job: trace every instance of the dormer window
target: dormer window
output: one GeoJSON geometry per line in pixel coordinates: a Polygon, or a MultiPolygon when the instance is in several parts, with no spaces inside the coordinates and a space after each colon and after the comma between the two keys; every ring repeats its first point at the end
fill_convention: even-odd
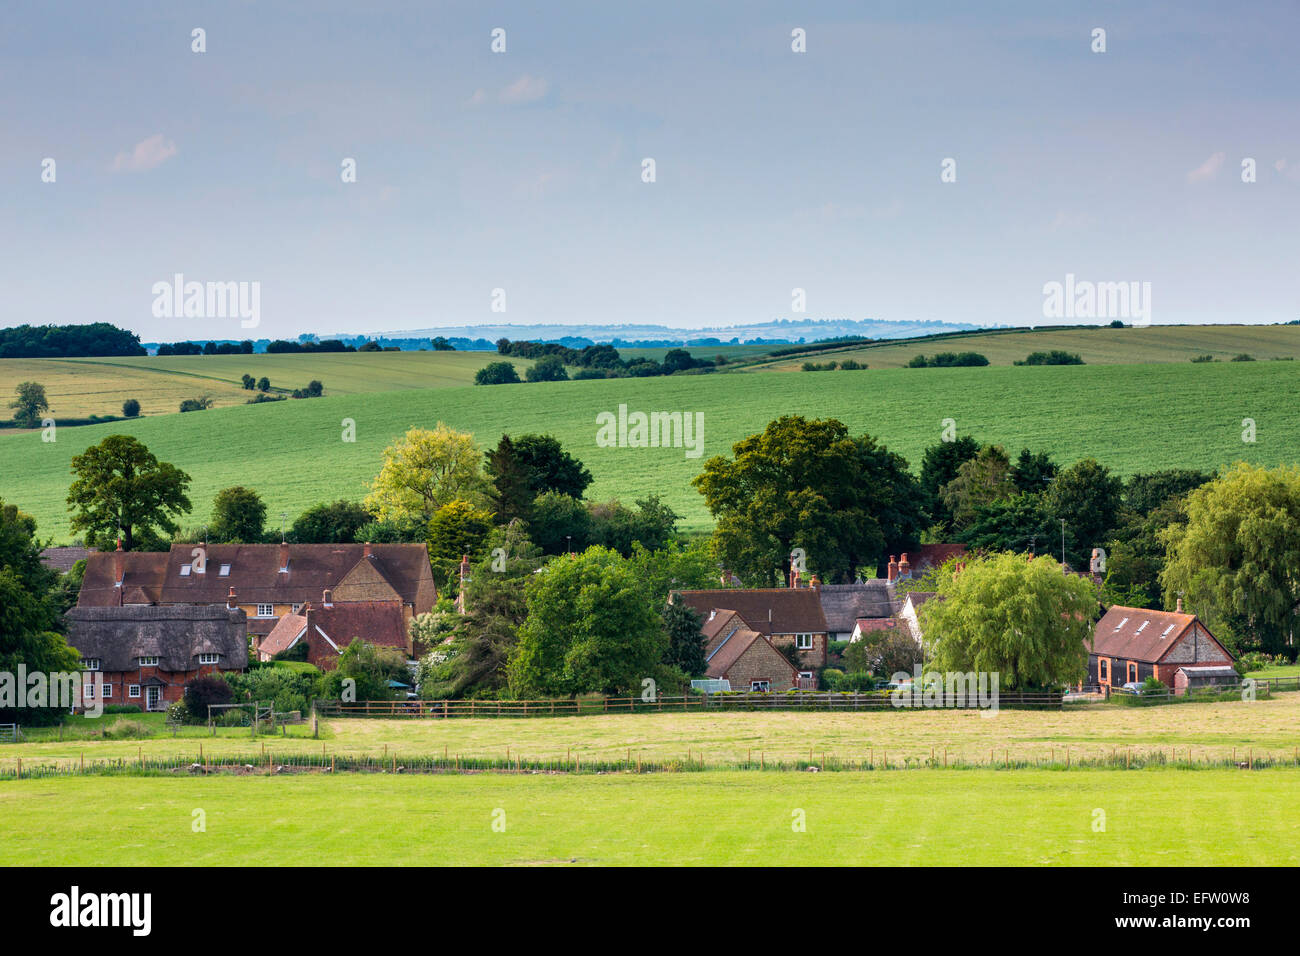
{"type": "Polygon", "coordinates": [[[220,565],[219,576],[225,577],[230,575],[231,565],[227,563],[220,565]]]}
{"type": "Polygon", "coordinates": [[[83,658],[81,661],[81,666],[84,670],[97,671],[101,669],[101,659],[93,658],[83,658]]]}
{"type": "Polygon", "coordinates": [[[155,667],[159,665],[159,656],[142,656],[138,658],[138,665],[141,667],[147,667],[151,666],[155,667]]]}
{"type": "Polygon", "coordinates": [[[216,653],[204,653],[199,655],[199,665],[215,665],[219,663],[220,655],[216,653]]]}
{"type": "Polygon", "coordinates": [[[180,569],[180,575],[184,577],[190,576],[192,568],[191,564],[184,564],[180,569]]]}

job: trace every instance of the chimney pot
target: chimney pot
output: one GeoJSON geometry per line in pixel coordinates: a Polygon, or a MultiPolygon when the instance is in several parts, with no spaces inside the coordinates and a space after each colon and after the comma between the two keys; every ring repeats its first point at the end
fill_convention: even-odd
{"type": "Polygon", "coordinates": [[[1176,613],[1184,613],[1183,606],[1183,601],[1181,597],[1178,597],[1176,601],[1176,613]]]}
{"type": "Polygon", "coordinates": [[[286,573],[288,569],[289,559],[289,547],[286,542],[281,542],[279,552],[279,573],[286,573]]]}
{"type": "Polygon", "coordinates": [[[236,592],[233,586],[231,586],[228,591],[227,602],[227,609],[233,609],[237,607],[236,596],[236,592]]]}
{"type": "Polygon", "coordinates": [[[887,568],[887,581],[893,581],[898,577],[899,567],[895,556],[891,554],[887,568]]]}

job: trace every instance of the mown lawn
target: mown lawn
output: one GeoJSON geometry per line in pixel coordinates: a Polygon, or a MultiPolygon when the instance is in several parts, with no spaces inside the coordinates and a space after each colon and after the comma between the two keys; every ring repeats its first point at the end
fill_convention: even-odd
{"type": "Polygon", "coordinates": [[[0,864],[11,865],[609,865],[648,864],[699,865],[1295,865],[1300,862],[1300,771],[1161,771],[1134,772],[1076,771],[837,773],[702,773],[588,776],[522,775],[357,776],[156,778],[102,777],[10,782],[0,785],[0,864]]]}
{"type": "Polygon", "coordinates": [[[251,737],[249,730],[223,729],[213,738],[202,728],[185,728],[177,738],[156,725],[152,739],[84,739],[84,733],[114,728],[115,718],[75,721],[78,739],[28,741],[0,746],[0,767],[13,768],[19,756],[27,766],[120,758],[130,761],[145,756],[197,757],[200,745],[208,756],[262,756],[263,748],[274,754],[313,752],[367,756],[409,755],[549,759],[674,761],[689,758],[715,768],[752,761],[834,758],[880,764],[948,756],[953,763],[1062,762],[1103,759],[1126,750],[1192,761],[1261,758],[1294,760],[1300,746],[1300,694],[1290,693],[1250,702],[1193,703],[1136,708],[1090,704],[1060,711],[1001,710],[995,714],[946,710],[839,713],[809,712],[596,715],[571,717],[388,720],[355,718],[321,720],[321,739],[311,739],[309,725],[289,727],[289,737],[251,737]]]}

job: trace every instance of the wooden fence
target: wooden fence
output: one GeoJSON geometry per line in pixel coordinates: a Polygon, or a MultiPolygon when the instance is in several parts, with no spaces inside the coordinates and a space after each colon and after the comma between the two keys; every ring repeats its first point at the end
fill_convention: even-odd
{"type": "MultiPolygon", "coordinates": [[[[534,700],[363,701],[359,702],[320,701],[315,705],[320,716],[403,718],[504,717],[533,717],[628,713],[664,713],[779,710],[784,711],[854,711],[924,709],[992,709],[972,693],[968,698],[951,694],[919,699],[913,704],[909,695],[901,706],[890,692],[860,693],[801,692],[793,693],[730,693],[663,697],[648,701],[638,697],[588,697],[534,700]]],[[[996,697],[997,708],[1034,709],[1062,709],[1063,693],[1026,694],[1001,692],[996,697]]]]}
{"type": "Polygon", "coordinates": [[[20,732],[17,724],[11,723],[6,724],[0,724],[0,742],[17,742],[20,738],[20,732]]]}

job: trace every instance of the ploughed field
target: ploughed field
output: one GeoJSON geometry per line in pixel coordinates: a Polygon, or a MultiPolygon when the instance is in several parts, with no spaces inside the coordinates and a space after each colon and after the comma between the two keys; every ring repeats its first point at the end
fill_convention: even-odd
{"type": "Polygon", "coordinates": [[[223,408],[58,430],[56,442],[43,442],[39,431],[0,436],[0,496],[37,517],[39,534],[69,541],[65,501],[72,457],[110,433],[133,433],[156,454],[191,473],[194,508],[185,525],[207,522],[212,496],[235,483],[252,487],[264,498],[270,515],[295,515],[314,503],[362,496],[380,466],[382,449],[412,425],[431,426],[438,421],[472,432],[483,446],[494,445],[503,433],[549,432],[587,465],[596,478],[587,495],[631,501],[655,492],[682,515],[686,529],[703,530],[711,524],[702,499],[689,484],[710,455],[730,453],[732,443],[783,414],[841,418],[855,432],[873,434],[919,469],[920,451],[939,440],[946,419],[954,419],[957,433],[1004,444],[1013,455],[1026,445],[1066,463],[1091,455],[1122,474],[1162,468],[1211,468],[1241,459],[1269,466],[1300,459],[1300,419],[1293,410],[1300,370],[1295,362],[875,370],[848,373],[732,374],[511,385],[425,388],[337,395],[329,372],[311,373],[326,383],[325,398],[223,408]],[[702,439],[696,447],[603,447],[597,443],[597,416],[617,413],[621,404],[630,411],[702,414],[702,439]],[[1255,442],[1242,441],[1245,418],[1255,422],[1255,442]],[[355,423],[355,441],[346,441],[348,421],[355,423]]]}
{"type": "Polygon", "coordinates": [[[67,865],[618,865],[651,864],[700,865],[1295,865],[1300,862],[1299,771],[924,771],[886,773],[714,772],[570,776],[549,774],[331,775],[256,777],[74,777],[0,782],[0,864],[16,866],[67,865]]]}

